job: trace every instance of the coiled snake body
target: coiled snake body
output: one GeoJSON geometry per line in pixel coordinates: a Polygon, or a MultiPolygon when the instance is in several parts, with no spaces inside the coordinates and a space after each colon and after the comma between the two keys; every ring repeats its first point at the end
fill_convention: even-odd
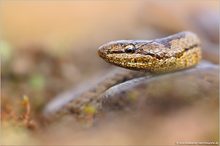
{"type": "Polygon", "coordinates": [[[201,59],[201,54],[200,41],[195,33],[189,32],[181,32],[164,38],[152,40],[127,40],[113,41],[105,44],[100,47],[98,51],[99,56],[109,63],[125,68],[129,69],[131,70],[126,70],[118,69],[108,74],[101,79],[91,84],[81,85],[77,88],[59,95],[47,105],[44,112],[47,116],[61,111],[69,112],[74,113],[81,114],[83,110],[86,106],[91,105],[96,108],[101,106],[101,100],[100,95],[104,93],[106,90],[115,85],[134,78],[146,75],[146,71],[152,73],[149,76],[166,72],[170,72],[184,69],[192,67],[199,63],[201,59]]]}

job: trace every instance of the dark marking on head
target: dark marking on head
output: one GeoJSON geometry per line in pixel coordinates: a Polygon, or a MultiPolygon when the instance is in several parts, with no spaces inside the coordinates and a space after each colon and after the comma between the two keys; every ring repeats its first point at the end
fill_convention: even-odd
{"type": "Polygon", "coordinates": [[[143,54],[148,55],[149,55],[156,58],[160,60],[160,59],[164,58],[163,57],[157,54],[155,54],[150,52],[146,52],[143,54]]]}
{"type": "Polygon", "coordinates": [[[122,50],[111,50],[113,51],[108,51],[109,54],[116,53],[124,53],[124,51],[122,50]]]}
{"type": "MultiPolygon", "coordinates": [[[[147,51],[142,51],[144,52],[140,52],[146,55],[148,55],[156,58],[160,60],[160,59],[167,58],[171,57],[164,54],[159,55],[156,53],[149,52],[147,51]]],[[[194,45],[193,45],[187,48],[184,48],[182,52],[176,53],[175,56],[172,56],[178,58],[182,56],[184,52],[192,49],[196,47],[200,47],[198,46],[200,45],[196,44],[194,45]]]]}
{"type": "Polygon", "coordinates": [[[184,38],[186,36],[186,32],[180,32],[182,33],[178,33],[164,38],[160,39],[155,39],[155,43],[156,42],[163,44],[166,48],[170,48],[171,46],[170,42],[173,40],[184,38]]]}
{"type": "Polygon", "coordinates": [[[198,44],[195,44],[187,48],[185,48],[183,49],[187,51],[196,47],[200,47],[199,46],[198,44]]]}

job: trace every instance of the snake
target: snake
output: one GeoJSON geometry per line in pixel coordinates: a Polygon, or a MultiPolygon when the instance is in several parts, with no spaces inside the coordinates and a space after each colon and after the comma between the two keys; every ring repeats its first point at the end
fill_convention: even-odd
{"type": "Polygon", "coordinates": [[[105,75],[100,77],[94,81],[88,82],[55,97],[46,107],[44,111],[46,116],[50,115],[54,115],[55,113],[59,113],[59,115],[69,113],[79,115],[83,115],[86,108],[90,107],[94,107],[96,110],[101,108],[102,104],[102,100],[100,95],[104,93],[108,89],[126,81],[130,80],[129,84],[132,84],[132,80],[139,77],[148,75],[150,77],[157,75],[179,71],[185,69],[191,68],[195,66],[200,62],[201,58],[201,45],[200,40],[196,34],[192,32],[188,31],[185,31],[161,38],[150,40],[120,40],[112,41],[100,46],[98,50],[98,55],[107,62],[114,65],[121,67],[109,72],[105,75]]]}
{"type": "Polygon", "coordinates": [[[100,47],[98,51],[99,56],[103,58],[104,60],[108,62],[125,68],[137,70],[143,70],[155,73],[167,72],[172,71],[188,68],[195,65],[200,61],[201,57],[200,41],[195,33],[189,32],[181,32],[164,38],[147,41],[148,40],[122,40],[110,42],[100,47]]]}

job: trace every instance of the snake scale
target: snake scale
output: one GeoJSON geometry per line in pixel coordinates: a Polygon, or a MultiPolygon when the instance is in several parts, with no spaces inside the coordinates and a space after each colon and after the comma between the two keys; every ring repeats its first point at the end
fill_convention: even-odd
{"type": "Polygon", "coordinates": [[[142,76],[149,76],[176,71],[192,67],[198,64],[201,59],[201,54],[200,41],[196,34],[188,31],[184,31],[170,36],[158,39],[150,40],[123,40],[113,41],[105,44],[101,46],[98,50],[99,56],[109,63],[119,66],[127,69],[117,69],[103,76],[98,80],[89,82],[74,89],[75,90],[68,91],[61,95],[56,96],[54,100],[53,100],[46,106],[45,111],[46,116],[56,113],[66,113],[66,112],[81,115],[86,107],[91,106],[96,108],[101,108],[102,99],[100,95],[104,93],[109,88],[128,80],[142,76]]]}

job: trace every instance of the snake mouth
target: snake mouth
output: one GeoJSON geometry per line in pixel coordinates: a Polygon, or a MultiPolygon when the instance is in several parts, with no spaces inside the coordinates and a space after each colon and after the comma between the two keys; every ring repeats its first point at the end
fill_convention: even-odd
{"type": "Polygon", "coordinates": [[[105,49],[104,47],[103,49],[102,45],[98,50],[97,52],[100,57],[104,59],[106,58],[107,54],[107,53],[105,49]]]}

